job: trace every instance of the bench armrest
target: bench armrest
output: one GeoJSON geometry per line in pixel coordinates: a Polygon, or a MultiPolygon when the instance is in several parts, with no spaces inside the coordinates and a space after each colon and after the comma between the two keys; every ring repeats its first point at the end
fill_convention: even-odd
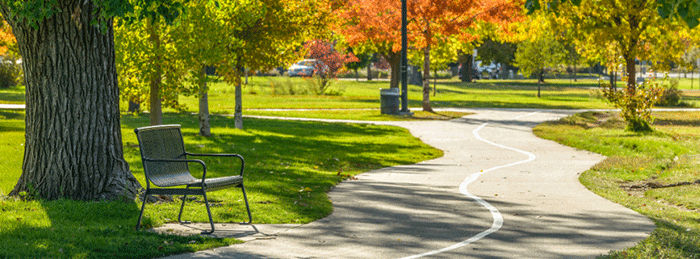
{"type": "Polygon", "coordinates": [[[240,155],[239,154],[225,153],[212,153],[204,154],[192,153],[186,152],[185,154],[189,156],[199,156],[218,157],[236,157],[240,159],[241,163],[240,176],[243,176],[245,164],[244,158],[240,155]]]}
{"type": "Polygon", "coordinates": [[[206,165],[202,160],[196,159],[160,159],[142,158],[144,162],[154,162],[159,163],[157,162],[164,163],[197,163],[201,165],[203,169],[202,181],[202,185],[204,186],[204,182],[206,178],[206,176],[207,170],[206,165]]]}

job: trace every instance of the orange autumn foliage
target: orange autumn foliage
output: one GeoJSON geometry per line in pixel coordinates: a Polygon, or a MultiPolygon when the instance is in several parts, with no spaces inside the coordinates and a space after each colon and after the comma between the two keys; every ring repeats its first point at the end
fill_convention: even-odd
{"type": "Polygon", "coordinates": [[[14,35],[12,32],[11,28],[7,22],[3,20],[1,21],[0,22],[0,56],[3,56],[8,52],[9,48],[16,45],[16,40],[14,35]]]}
{"type": "MultiPolygon", "coordinates": [[[[412,47],[420,49],[434,42],[437,37],[446,37],[457,35],[464,40],[473,40],[477,36],[466,31],[480,22],[492,23],[504,28],[509,24],[522,18],[523,0],[408,0],[407,4],[408,12],[408,36],[412,47]]],[[[368,43],[382,43],[391,45],[391,50],[395,52],[400,51],[401,2],[397,0],[390,1],[382,0],[347,0],[346,5],[337,12],[341,22],[338,32],[342,34],[349,45],[354,45],[368,43]]]]}
{"type": "MultiPolygon", "coordinates": [[[[430,75],[430,58],[431,46],[450,38],[463,42],[474,41],[478,36],[471,32],[479,32],[478,25],[487,23],[494,25],[497,29],[502,31],[507,30],[509,24],[521,19],[523,13],[524,0],[407,0],[407,34],[410,48],[423,51],[423,111],[431,112],[429,83],[430,75]]],[[[338,32],[344,36],[346,42],[351,46],[369,46],[389,59],[392,66],[391,87],[395,87],[400,58],[397,54],[401,49],[401,13],[401,2],[397,0],[388,1],[382,0],[347,0],[345,7],[337,11],[340,23],[338,32]]]]}

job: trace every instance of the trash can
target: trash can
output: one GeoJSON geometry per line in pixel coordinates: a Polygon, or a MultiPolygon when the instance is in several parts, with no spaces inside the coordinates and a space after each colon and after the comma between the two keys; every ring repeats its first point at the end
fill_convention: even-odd
{"type": "Polygon", "coordinates": [[[396,115],[399,113],[400,101],[400,92],[399,88],[391,88],[387,89],[380,89],[381,110],[381,114],[389,114],[396,115]]]}

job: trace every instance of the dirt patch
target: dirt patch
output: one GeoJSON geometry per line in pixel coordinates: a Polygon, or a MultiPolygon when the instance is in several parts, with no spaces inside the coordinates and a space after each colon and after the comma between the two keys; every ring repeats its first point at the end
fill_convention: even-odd
{"type": "Polygon", "coordinates": [[[665,184],[659,182],[654,179],[650,179],[652,180],[647,180],[639,182],[629,183],[624,183],[620,184],[620,187],[629,192],[643,192],[651,189],[666,188],[696,184],[700,185],[700,179],[692,182],[679,182],[675,183],[665,184]]]}

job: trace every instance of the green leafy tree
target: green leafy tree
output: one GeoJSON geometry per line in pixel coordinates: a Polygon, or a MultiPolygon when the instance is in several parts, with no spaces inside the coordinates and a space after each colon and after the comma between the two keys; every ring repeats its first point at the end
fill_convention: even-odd
{"type": "Polygon", "coordinates": [[[162,124],[162,106],[178,109],[183,109],[178,100],[178,95],[186,86],[184,78],[187,74],[187,69],[184,62],[179,56],[177,42],[172,33],[174,27],[166,22],[163,17],[153,13],[149,16],[137,17],[133,16],[122,19],[116,19],[115,28],[115,43],[117,68],[120,84],[121,96],[131,103],[139,104],[148,103],[150,122],[151,126],[162,124]]]}
{"type": "Polygon", "coordinates": [[[317,37],[328,36],[328,24],[331,24],[333,16],[331,14],[333,7],[330,2],[323,1],[279,0],[228,0],[227,4],[220,4],[226,8],[218,15],[223,21],[223,29],[220,33],[226,38],[226,50],[224,54],[226,61],[221,63],[219,71],[227,82],[236,84],[235,97],[236,104],[234,114],[236,128],[242,128],[242,84],[243,68],[254,70],[269,69],[291,63],[299,59],[301,54],[295,50],[300,49],[303,42],[317,37]]]}
{"type": "Polygon", "coordinates": [[[484,40],[482,44],[478,48],[479,60],[487,64],[492,63],[499,63],[505,65],[513,65],[515,58],[515,52],[517,48],[517,44],[488,38],[484,40]]]}
{"type": "MultiPolygon", "coordinates": [[[[211,131],[208,95],[208,84],[218,79],[210,77],[207,73],[207,68],[218,66],[226,61],[226,37],[221,37],[221,33],[224,29],[222,20],[219,14],[222,9],[219,4],[226,2],[217,2],[196,0],[187,2],[187,12],[182,15],[172,29],[173,44],[176,49],[177,59],[183,64],[182,69],[188,72],[189,76],[185,77],[188,87],[180,89],[189,94],[196,95],[199,101],[198,106],[199,136],[211,136],[211,131]]],[[[219,68],[219,72],[224,69],[219,68]]]]}
{"type": "Polygon", "coordinates": [[[526,41],[520,43],[515,54],[515,61],[523,75],[535,74],[538,79],[537,97],[540,97],[541,85],[544,81],[545,68],[550,67],[556,67],[562,63],[566,54],[565,50],[562,44],[555,39],[551,34],[544,34],[539,37],[526,41]]]}
{"type": "MultiPolygon", "coordinates": [[[[357,57],[358,61],[354,62],[350,62],[346,64],[347,68],[354,71],[355,75],[356,81],[359,81],[359,77],[358,70],[362,68],[364,68],[370,66],[372,61],[373,53],[356,53],[350,47],[349,51],[350,53],[354,53],[352,54],[357,57]]],[[[371,78],[370,75],[368,75],[368,78],[371,78]]],[[[367,70],[370,71],[372,70],[367,70]]],[[[372,72],[367,72],[370,73],[372,72]]]]}
{"type": "MultiPolygon", "coordinates": [[[[252,70],[266,69],[287,64],[300,58],[296,51],[306,39],[324,32],[328,18],[321,14],[329,12],[327,2],[321,1],[275,0],[254,1],[250,0],[238,0],[206,1],[196,0],[187,2],[187,11],[172,24],[164,24],[158,34],[160,41],[159,49],[153,49],[151,34],[142,33],[134,35],[141,27],[124,29],[126,41],[130,40],[134,41],[131,48],[124,48],[120,53],[143,56],[142,52],[153,53],[159,57],[147,62],[142,66],[128,58],[125,71],[129,70],[149,74],[159,74],[158,78],[179,78],[172,87],[164,88],[160,91],[161,96],[173,96],[175,101],[178,94],[191,94],[199,96],[200,135],[206,136],[210,135],[207,83],[213,79],[205,74],[205,68],[209,66],[216,67],[220,79],[235,85],[235,126],[242,129],[242,85],[243,67],[252,70]],[[180,77],[168,76],[162,70],[180,77]],[[154,60],[165,61],[158,65],[154,60]]],[[[138,76],[141,83],[140,90],[149,78],[138,76]]],[[[170,100],[162,97],[158,99],[170,100]]]]}
{"type": "MultiPolygon", "coordinates": [[[[434,44],[431,51],[430,60],[430,67],[434,75],[437,75],[437,72],[448,68],[450,64],[456,62],[460,52],[464,47],[462,42],[456,37],[452,37],[450,38],[446,38],[438,39],[434,44]]],[[[424,64],[425,55],[423,51],[419,50],[413,50],[408,53],[409,54],[408,59],[414,64],[424,64]]],[[[437,92],[436,83],[436,78],[435,76],[433,87],[433,96],[435,96],[437,92]]]]}
{"type": "Polygon", "coordinates": [[[560,25],[569,27],[577,40],[576,45],[580,52],[591,59],[598,60],[613,68],[621,65],[625,72],[626,84],[625,90],[628,100],[623,102],[623,113],[628,112],[634,120],[627,120],[629,130],[636,131],[645,131],[650,129],[649,122],[640,115],[643,111],[637,109],[643,106],[636,101],[635,96],[654,96],[651,94],[638,94],[637,91],[645,91],[649,89],[637,88],[635,59],[652,61],[657,70],[664,69],[663,64],[678,60],[683,50],[682,39],[686,38],[688,31],[680,22],[661,18],[664,16],[671,16],[676,17],[692,26],[697,25],[698,11],[690,7],[698,7],[697,2],[685,0],[676,1],[668,0],[604,0],[558,1],[553,4],[538,0],[527,0],[526,5],[530,12],[556,12],[560,21],[560,25]]]}

